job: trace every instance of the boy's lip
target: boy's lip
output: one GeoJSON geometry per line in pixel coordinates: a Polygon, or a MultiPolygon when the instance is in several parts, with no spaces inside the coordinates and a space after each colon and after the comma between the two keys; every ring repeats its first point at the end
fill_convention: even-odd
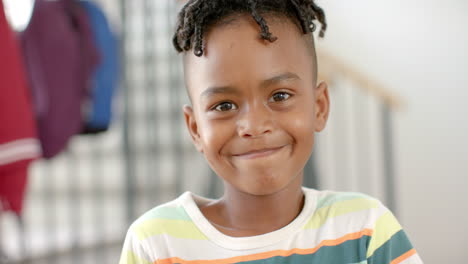
{"type": "Polygon", "coordinates": [[[282,148],[286,146],[284,144],[283,146],[266,148],[260,148],[249,150],[245,152],[232,155],[235,157],[246,159],[251,159],[263,157],[268,156],[282,149],[282,148]]]}

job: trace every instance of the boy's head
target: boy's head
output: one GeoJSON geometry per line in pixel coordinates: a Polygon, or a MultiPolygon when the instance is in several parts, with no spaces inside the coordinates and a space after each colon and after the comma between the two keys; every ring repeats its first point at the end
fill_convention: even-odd
{"type": "Polygon", "coordinates": [[[303,169],[312,151],[314,140],[314,133],[323,130],[328,116],[329,102],[326,83],[317,84],[316,58],[312,33],[315,28],[314,19],[323,24],[319,35],[323,35],[326,25],[323,11],[313,1],[293,0],[197,0],[189,1],[180,12],[177,30],[174,36],[174,45],[179,52],[184,52],[184,62],[185,82],[193,105],[184,107],[187,126],[197,149],[204,154],[212,169],[224,179],[226,191],[237,191],[257,195],[272,194],[294,184],[301,185],[303,169]]]}

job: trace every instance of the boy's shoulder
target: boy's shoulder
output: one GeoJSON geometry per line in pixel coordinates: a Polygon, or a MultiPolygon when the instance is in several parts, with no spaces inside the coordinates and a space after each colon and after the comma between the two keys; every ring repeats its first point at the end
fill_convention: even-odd
{"type": "Polygon", "coordinates": [[[316,208],[317,209],[328,207],[341,207],[344,205],[353,207],[368,208],[376,208],[384,205],[376,198],[361,192],[334,191],[332,190],[320,190],[306,189],[306,191],[313,192],[313,194],[316,198],[317,203],[316,208]]]}
{"type": "MultiPolygon", "coordinates": [[[[315,211],[320,211],[333,209],[334,213],[343,213],[368,209],[386,209],[384,205],[378,199],[363,193],[357,192],[350,192],[327,190],[320,190],[304,188],[304,192],[309,196],[313,196],[312,200],[316,200],[315,211]]],[[[193,194],[186,192],[174,200],[157,206],[146,212],[137,219],[132,225],[133,228],[143,226],[148,223],[167,222],[180,223],[193,221],[186,209],[187,206],[191,206],[190,202],[192,198],[193,194]]]]}
{"type": "Polygon", "coordinates": [[[184,194],[175,199],[171,201],[157,206],[149,210],[140,216],[132,225],[138,225],[145,222],[149,221],[160,220],[190,220],[188,215],[183,206],[184,197],[188,194],[184,194]]]}
{"type": "Polygon", "coordinates": [[[317,228],[321,226],[332,219],[335,224],[346,223],[352,222],[366,226],[370,226],[383,215],[390,212],[389,211],[380,200],[366,194],[358,192],[342,192],[338,191],[305,189],[305,191],[310,193],[316,199],[314,210],[310,217],[309,221],[305,228],[317,228]]]}
{"type": "Polygon", "coordinates": [[[383,207],[382,202],[378,199],[364,193],[358,192],[337,191],[329,190],[319,190],[304,188],[304,191],[309,195],[315,196],[316,203],[315,210],[328,207],[343,207],[344,204],[347,207],[374,208],[383,207]]]}
{"type": "Polygon", "coordinates": [[[130,227],[129,231],[136,235],[140,240],[152,236],[160,234],[167,234],[181,238],[198,238],[203,240],[204,236],[198,229],[187,212],[184,204],[186,204],[190,198],[191,194],[186,192],[174,200],[157,206],[149,210],[134,221],[130,227]]]}
{"type": "MultiPolygon", "coordinates": [[[[355,220],[360,218],[364,220],[368,223],[375,221],[380,216],[389,210],[377,199],[363,193],[355,192],[345,192],[326,190],[319,190],[304,188],[305,195],[308,196],[308,201],[315,201],[311,209],[308,223],[305,228],[319,227],[327,221],[340,216],[343,221],[355,220]]],[[[129,230],[140,239],[160,234],[168,234],[174,237],[185,238],[207,239],[197,226],[196,219],[194,219],[198,215],[190,214],[187,210],[195,205],[193,194],[186,192],[174,200],[157,206],[143,214],[138,219],[134,221],[129,230]]],[[[196,199],[203,199],[199,197],[196,199]]]]}

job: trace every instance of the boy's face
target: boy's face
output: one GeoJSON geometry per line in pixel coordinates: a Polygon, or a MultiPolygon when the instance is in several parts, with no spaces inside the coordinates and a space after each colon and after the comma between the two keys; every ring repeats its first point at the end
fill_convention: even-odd
{"type": "Polygon", "coordinates": [[[229,25],[214,26],[205,37],[206,48],[203,57],[197,57],[188,51],[184,58],[186,82],[192,100],[193,108],[186,106],[184,112],[189,131],[198,150],[202,152],[215,172],[224,179],[226,187],[232,190],[255,195],[263,195],[272,194],[285,188],[292,182],[301,182],[304,167],[312,151],[314,140],[314,133],[323,130],[327,119],[329,104],[327,88],[325,82],[316,87],[314,56],[308,42],[295,25],[287,21],[269,21],[270,30],[278,39],[271,44],[259,39],[259,26],[251,19],[246,17],[238,19],[229,25]]]}

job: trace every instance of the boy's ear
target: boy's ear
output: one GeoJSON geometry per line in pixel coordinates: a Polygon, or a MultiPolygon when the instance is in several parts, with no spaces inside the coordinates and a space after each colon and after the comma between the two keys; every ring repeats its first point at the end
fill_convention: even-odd
{"type": "Polygon", "coordinates": [[[189,132],[193,142],[196,148],[199,152],[203,153],[203,149],[200,141],[200,137],[197,124],[192,107],[188,106],[189,105],[184,105],[183,108],[184,115],[187,128],[189,132]]]}
{"type": "Polygon", "coordinates": [[[328,91],[328,87],[327,83],[322,81],[319,84],[315,90],[315,131],[318,132],[322,131],[325,127],[328,119],[330,108],[330,103],[328,91]]]}

